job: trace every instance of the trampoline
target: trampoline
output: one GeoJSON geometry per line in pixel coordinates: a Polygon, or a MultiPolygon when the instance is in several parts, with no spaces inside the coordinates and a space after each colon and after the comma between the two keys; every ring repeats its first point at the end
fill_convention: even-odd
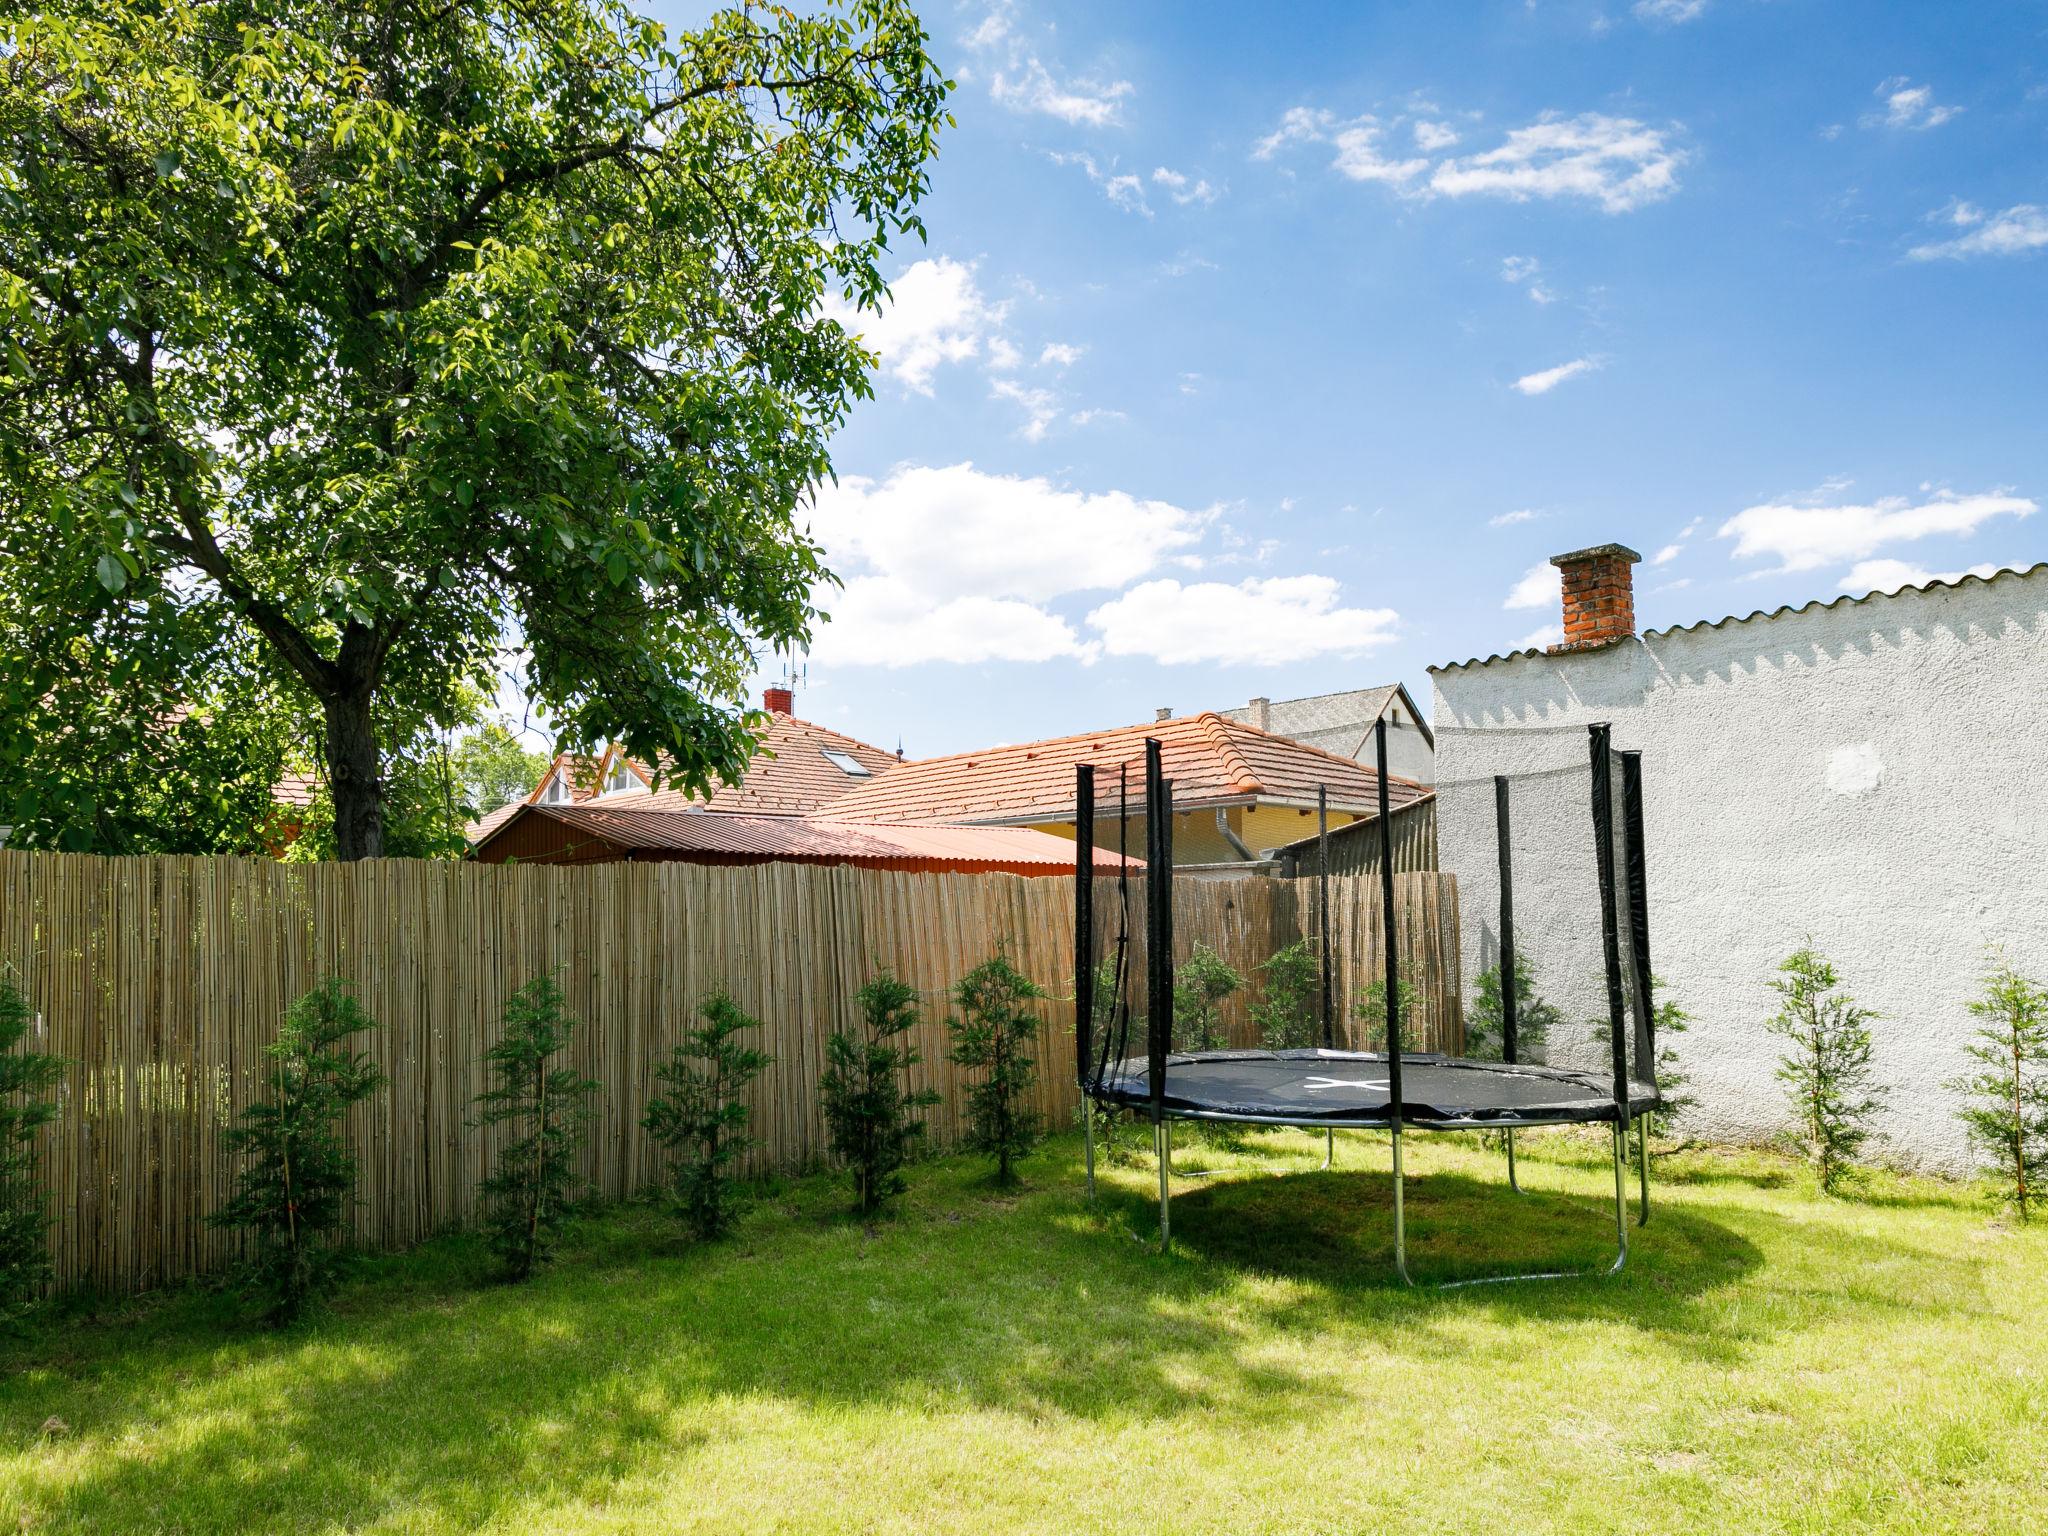
{"type": "MultiPolygon", "coordinates": [[[[1516,1129],[1577,1124],[1610,1126],[1615,1196],[1615,1257],[1604,1273],[1618,1273],[1628,1258],[1627,1151],[1630,1128],[1638,1130],[1641,1223],[1650,1218],[1646,1116],[1661,1104],[1653,1081],[1637,1081],[1630,1065],[1654,1063],[1640,754],[1613,752],[1608,725],[1588,729],[1591,814],[1612,1070],[1575,1071],[1519,1061],[1508,778],[1494,778],[1500,888],[1501,1061],[1403,1050],[1403,1003],[1387,1010],[1385,1051],[1337,1049],[1330,954],[1327,795],[1319,794],[1318,946],[1320,951],[1322,1046],[1316,1049],[1173,1052],[1173,786],[1162,773],[1159,742],[1147,740],[1145,766],[1145,1016],[1141,1055],[1131,1050],[1128,875],[1117,877],[1123,917],[1115,938],[1106,1023],[1097,1025],[1095,881],[1092,868],[1096,798],[1093,765],[1076,766],[1076,1082],[1094,1103],[1147,1116],[1153,1124],[1159,1180],[1159,1241],[1171,1243],[1172,1122],[1190,1120],[1323,1129],[1332,1155],[1338,1128],[1390,1132],[1395,1265],[1404,1283],[1414,1284],[1407,1265],[1402,1140],[1405,1132],[1490,1130],[1504,1133],[1509,1188],[1519,1191],[1514,1140],[1516,1129]],[[1617,768],[1622,815],[1614,815],[1617,768]]],[[[1376,724],[1381,997],[1402,998],[1397,955],[1385,722],[1376,724]]],[[[1574,1272],[1547,1270],[1449,1284],[1566,1277],[1574,1272]]],[[[1093,1119],[1087,1118],[1087,1178],[1091,1198],[1095,1187],[1093,1119]]],[[[1116,808],[1126,826],[1130,810],[1127,783],[1116,808]]]]}

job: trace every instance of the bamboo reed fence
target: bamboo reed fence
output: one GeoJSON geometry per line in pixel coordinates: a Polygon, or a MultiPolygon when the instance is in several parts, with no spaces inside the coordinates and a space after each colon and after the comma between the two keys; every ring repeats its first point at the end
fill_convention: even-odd
{"type": "MultiPolygon", "coordinates": [[[[234,1242],[205,1221],[230,1191],[237,1169],[219,1134],[261,1090],[265,1048],[290,1001],[327,974],[347,978],[380,1026],[360,1042],[390,1079],[348,1126],[361,1174],[353,1237],[371,1247],[402,1246],[474,1219],[476,1190],[507,1131],[471,1123],[507,995],[533,976],[558,969],[578,1026],[570,1057],[599,1084],[580,1171],[598,1195],[625,1198],[659,1181],[663,1170],[639,1122],[654,1076],[706,995],[721,987],[758,1018],[775,1063],[752,1088],[753,1171],[817,1167],[827,1155],[816,1091],[828,1034],[855,1022],[854,991],[886,966],[921,992],[916,1079],[942,1096],[930,1119],[938,1146],[961,1135],[964,1076],[944,1060],[949,986],[1000,946],[1047,991],[1035,1108],[1055,1127],[1073,1115],[1071,880],[908,873],[776,864],[732,868],[656,862],[564,867],[399,861],[300,865],[230,858],[117,858],[0,851],[0,952],[40,1016],[31,1046],[67,1059],[61,1114],[45,1145],[57,1283],[132,1291],[223,1268],[234,1242]]],[[[1245,972],[1313,926],[1314,881],[1176,881],[1176,949],[1204,941],[1245,972]]],[[[1416,1048],[1455,1048],[1460,1037],[1456,888],[1450,875],[1397,876],[1397,935],[1417,991],[1416,1048]]],[[[1340,1017],[1377,973],[1377,882],[1332,880],[1340,1017]]],[[[1106,941],[1121,923],[1116,881],[1102,880],[1096,901],[1106,941]]],[[[1133,976],[1142,974],[1142,891],[1132,881],[1133,976]]],[[[1225,1009],[1233,1038],[1250,1041],[1244,995],[1225,1009]]]]}

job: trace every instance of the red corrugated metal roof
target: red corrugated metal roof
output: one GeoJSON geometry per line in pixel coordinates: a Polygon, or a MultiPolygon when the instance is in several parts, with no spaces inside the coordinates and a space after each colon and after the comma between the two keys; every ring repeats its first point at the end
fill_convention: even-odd
{"type": "MultiPolygon", "coordinates": [[[[506,832],[537,819],[561,829],[565,835],[546,857],[588,859],[594,844],[615,850],[616,856],[697,857],[707,862],[767,862],[843,863],[884,868],[969,872],[993,870],[1049,874],[1073,870],[1075,845],[1066,839],[1026,828],[851,824],[784,816],[739,816],[710,811],[631,808],[614,799],[608,803],[525,806],[497,830],[506,832]]],[[[1115,873],[1120,859],[1114,851],[1096,850],[1094,864],[1099,873],[1115,873]]],[[[503,856],[495,835],[479,844],[475,856],[491,863],[503,856]]],[[[530,834],[516,839],[524,845],[535,842],[530,834]]]]}
{"type": "MultiPolygon", "coordinates": [[[[1132,810],[1142,805],[1144,740],[1153,736],[1161,742],[1164,775],[1173,782],[1177,809],[1256,803],[1312,808],[1319,786],[1327,786],[1331,810],[1370,815],[1377,812],[1378,780],[1373,770],[1352,760],[1211,712],[1194,716],[901,764],[885,777],[850,791],[823,812],[834,820],[897,824],[941,822],[1011,823],[1072,820],[1075,764],[1094,763],[1101,804],[1116,805],[1119,767],[1129,764],[1132,810]]],[[[1396,808],[1429,793],[1419,782],[1389,776],[1389,799],[1396,808]]]]}

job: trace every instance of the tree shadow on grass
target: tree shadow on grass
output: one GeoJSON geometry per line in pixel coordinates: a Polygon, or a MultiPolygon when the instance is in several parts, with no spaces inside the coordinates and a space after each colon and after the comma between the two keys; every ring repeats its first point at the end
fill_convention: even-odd
{"type": "MultiPolygon", "coordinates": [[[[1392,1274],[1388,1179],[1370,1172],[1234,1177],[1175,1194],[1175,1253],[1157,1255],[1140,1177],[1106,1185],[1098,1207],[1083,1201],[1064,1160],[1044,1160],[1021,1195],[987,1196],[971,1163],[930,1167],[899,1214],[871,1228],[835,1219],[840,1193],[798,1189],[755,1210],[732,1241],[675,1252],[672,1224],[653,1210],[614,1210],[573,1236],[557,1267],[526,1287],[478,1287],[490,1265],[473,1238],[377,1265],[312,1327],[288,1334],[223,1333],[212,1299],[172,1300],[134,1333],[74,1330],[21,1358],[0,1389],[0,1455],[16,1455],[50,1414],[67,1420],[61,1451],[0,1479],[0,1525],[31,1516],[39,1529],[347,1529],[388,1521],[465,1528],[618,1497],[620,1485],[685,1472],[706,1446],[741,1432],[762,1403],[843,1423],[848,1408],[926,1417],[980,1409],[1089,1427],[1206,1413],[1253,1432],[1367,1404],[1374,1381],[1328,1367],[1369,1347],[1388,1360],[1455,1364],[1475,1346],[1472,1317],[1620,1323],[1652,1347],[1716,1363],[1738,1359],[1763,1321],[1734,1321],[1708,1298],[1762,1266],[1764,1251],[1799,1234],[1769,1213],[1743,1212],[1744,1232],[1698,1209],[1661,1209],[1621,1278],[1411,1293],[1392,1274]]],[[[1411,1262],[1433,1277],[1538,1254],[1598,1263],[1612,1225],[1612,1203],[1573,1193],[1516,1194],[1486,1180],[1436,1171],[1411,1180],[1411,1262]]],[[[1877,1311],[1922,1303],[1873,1291],[1841,1305],[1877,1311]]]]}

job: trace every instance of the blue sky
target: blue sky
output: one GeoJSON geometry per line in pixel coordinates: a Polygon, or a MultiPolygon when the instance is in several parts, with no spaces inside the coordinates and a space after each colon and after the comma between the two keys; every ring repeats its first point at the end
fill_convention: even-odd
{"type": "Polygon", "coordinates": [[[1276,697],[1402,680],[1427,709],[1427,666],[1522,644],[1558,622],[1546,556],[1610,539],[1639,548],[1638,622],[1660,626],[2042,556],[2048,456],[2048,7],[2036,4],[1914,6],[1787,0],[1509,0],[1492,4],[1082,6],[1022,1],[929,9],[939,59],[960,83],[926,207],[930,244],[901,251],[891,312],[858,321],[883,356],[876,395],[836,441],[841,488],[822,497],[817,525],[846,581],[810,658],[798,712],[878,743],[926,755],[1276,697]]]}

